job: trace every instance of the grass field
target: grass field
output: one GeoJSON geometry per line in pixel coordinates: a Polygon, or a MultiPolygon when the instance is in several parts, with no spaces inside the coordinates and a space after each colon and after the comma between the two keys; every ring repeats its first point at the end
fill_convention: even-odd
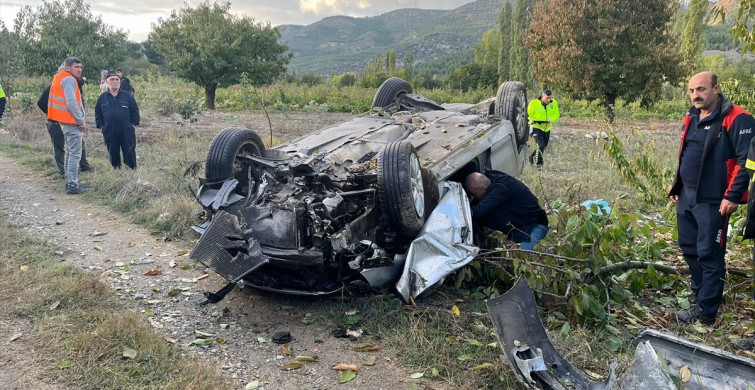
{"type": "MultiPolygon", "coordinates": [[[[139,170],[112,171],[109,166],[101,136],[91,131],[85,138],[87,153],[96,170],[88,178],[94,191],[85,199],[111,208],[171,240],[194,240],[189,226],[199,221],[201,210],[190,193],[198,187],[197,178],[203,176],[203,162],[210,142],[215,133],[225,127],[247,127],[261,131],[264,140],[276,143],[344,119],[348,115],[317,112],[272,112],[273,126],[271,132],[266,117],[259,112],[208,112],[199,116],[197,123],[180,123],[148,116],[139,130],[139,170]]],[[[483,299],[501,292],[500,282],[485,276],[479,269],[470,269],[467,273],[476,277],[454,278],[429,299],[414,307],[402,307],[389,294],[346,298],[364,314],[363,324],[399,351],[403,364],[463,388],[512,388],[517,386],[512,373],[499,359],[500,352],[483,299]],[[458,316],[451,309],[455,306],[461,310],[458,316]],[[492,366],[477,370],[472,369],[485,364],[492,366]]],[[[542,170],[527,166],[522,178],[548,209],[555,204],[576,205],[586,200],[605,199],[613,208],[615,214],[636,212],[668,219],[673,209],[661,198],[651,205],[643,201],[635,188],[626,184],[604,151],[602,138],[592,139],[585,136],[597,132],[613,132],[621,139],[628,157],[647,152],[660,166],[672,168],[676,161],[680,121],[620,119],[610,126],[598,118],[564,118],[555,128],[542,170]]],[[[660,326],[697,340],[727,349],[730,335],[750,335],[755,331],[751,323],[752,305],[742,305],[748,298],[748,284],[740,278],[733,278],[727,288],[723,320],[716,328],[683,328],[667,323],[667,315],[684,296],[684,281],[659,278],[657,284],[647,284],[628,302],[607,308],[612,316],[601,324],[576,321],[565,314],[566,301],[544,297],[541,301],[553,342],[574,365],[597,375],[606,375],[610,359],[620,356],[625,365],[633,354],[628,342],[641,326],[660,326]]],[[[25,114],[8,118],[0,138],[0,149],[33,169],[45,172],[50,180],[63,184],[54,167],[49,140],[39,115],[25,114]]],[[[730,264],[745,269],[749,267],[749,248],[733,243],[730,249],[730,264]]],[[[679,265],[672,233],[653,232],[665,237],[671,246],[663,252],[671,265],[679,265]]],[[[92,316],[118,308],[96,306],[85,309],[92,316]]],[[[123,326],[109,321],[129,321],[128,316],[102,320],[103,326],[123,326]]],[[[549,240],[558,241],[560,232],[554,231],[549,240]]],[[[39,332],[54,332],[55,328],[40,327],[39,332]]],[[[31,251],[39,244],[30,241],[27,245],[31,251]]],[[[62,320],[76,325],[74,317],[62,320]]],[[[673,226],[673,220],[666,220],[665,225],[673,226]]],[[[328,304],[318,310],[328,311],[328,304]]]]}

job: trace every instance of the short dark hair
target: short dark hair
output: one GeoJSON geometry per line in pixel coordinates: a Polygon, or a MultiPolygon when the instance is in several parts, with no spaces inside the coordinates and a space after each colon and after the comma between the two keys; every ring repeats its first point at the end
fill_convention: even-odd
{"type": "Polygon", "coordinates": [[[115,72],[123,72],[121,68],[117,68],[116,70],[115,68],[115,72]]]}
{"type": "Polygon", "coordinates": [[[112,76],[118,77],[120,80],[120,77],[117,73],[117,71],[108,71],[106,74],[105,80],[112,76]]]}
{"type": "Polygon", "coordinates": [[[543,95],[550,96],[548,97],[552,96],[552,91],[549,89],[544,89],[541,94],[541,96],[543,95]]]}
{"type": "Polygon", "coordinates": [[[65,59],[63,64],[65,67],[69,67],[75,65],[73,64],[82,63],[82,61],[75,57],[70,57],[66,59],[65,59]]]}

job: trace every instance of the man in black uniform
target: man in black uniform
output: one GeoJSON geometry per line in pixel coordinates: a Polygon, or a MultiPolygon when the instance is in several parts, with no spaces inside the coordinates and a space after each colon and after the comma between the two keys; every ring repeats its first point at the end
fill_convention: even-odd
{"type": "Polygon", "coordinates": [[[123,162],[132,169],[136,169],[137,163],[135,150],[136,142],[134,126],[138,126],[140,122],[139,108],[132,94],[120,89],[120,76],[115,72],[108,72],[106,79],[108,90],[100,95],[95,107],[96,127],[102,129],[103,137],[109,153],[111,165],[117,169],[121,167],[121,151],[123,155],[123,162]]]}
{"type": "Polygon", "coordinates": [[[682,254],[690,269],[693,307],[673,313],[671,317],[682,323],[692,323],[699,321],[704,324],[714,324],[722,301],[726,274],[725,256],[727,232],[729,217],[746,199],[748,176],[745,166],[749,146],[752,139],[755,121],[747,111],[731,102],[720,93],[716,75],[710,72],[702,72],[693,76],[688,83],[688,92],[693,105],[686,115],[682,129],[678,168],[669,195],[671,201],[677,204],[677,219],[678,239],[682,254]]]}
{"type": "Polygon", "coordinates": [[[544,238],[548,231],[548,221],[546,213],[539,205],[538,200],[526,185],[515,178],[505,173],[497,171],[489,171],[484,174],[473,172],[466,177],[464,185],[472,203],[471,209],[473,221],[476,226],[481,225],[502,232],[511,240],[521,244],[521,248],[531,250],[544,238]]]}

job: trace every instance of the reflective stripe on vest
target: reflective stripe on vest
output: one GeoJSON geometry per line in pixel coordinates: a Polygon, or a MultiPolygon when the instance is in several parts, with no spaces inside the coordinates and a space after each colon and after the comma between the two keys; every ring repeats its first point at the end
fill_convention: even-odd
{"type": "MultiPolygon", "coordinates": [[[[73,75],[66,71],[61,71],[56,74],[51,84],[48,103],[48,108],[47,119],[65,124],[77,125],[77,124],[75,119],[68,109],[65,96],[62,85],[63,79],[70,77],[74,78],[74,85],[78,86],[73,75]]],[[[77,103],[81,106],[81,95],[77,86],[75,89],[77,103]]]]}

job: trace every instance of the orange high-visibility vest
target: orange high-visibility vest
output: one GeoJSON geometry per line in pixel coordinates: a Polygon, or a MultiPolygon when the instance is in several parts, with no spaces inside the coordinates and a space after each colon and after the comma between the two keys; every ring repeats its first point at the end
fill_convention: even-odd
{"type": "Polygon", "coordinates": [[[52,121],[56,121],[64,124],[77,125],[76,121],[73,116],[69,111],[66,102],[66,98],[63,91],[62,82],[64,78],[69,77],[74,78],[75,91],[76,95],[76,100],[80,105],[82,101],[80,91],[73,75],[66,71],[60,71],[55,75],[51,85],[49,96],[47,118],[52,121]]]}

